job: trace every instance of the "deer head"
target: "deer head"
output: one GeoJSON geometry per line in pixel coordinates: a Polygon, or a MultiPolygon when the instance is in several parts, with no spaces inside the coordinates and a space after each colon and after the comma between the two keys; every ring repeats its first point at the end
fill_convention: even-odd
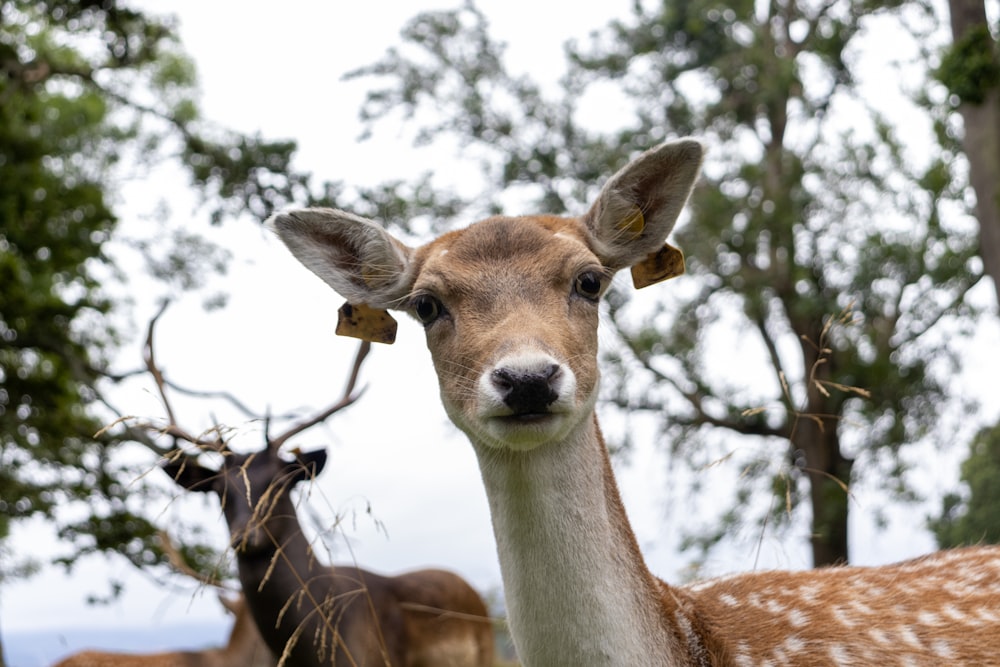
{"type": "Polygon", "coordinates": [[[274,545],[283,543],[294,533],[298,533],[300,528],[288,501],[291,488],[303,481],[314,479],[323,469],[327,460],[327,451],[322,449],[304,453],[294,452],[290,459],[286,459],[272,446],[261,451],[245,454],[237,454],[227,450],[223,452],[221,468],[216,470],[200,465],[194,457],[181,455],[167,461],[162,465],[165,472],[178,484],[188,490],[217,494],[231,532],[231,545],[235,550],[249,555],[273,549],[274,545]]]}
{"type": "MultiPolygon", "coordinates": [[[[158,386],[169,420],[167,427],[157,426],[154,431],[174,438],[175,448],[165,453],[164,469],[182,488],[218,495],[236,554],[242,591],[261,638],[283,664],[314,666],[334,664],[449,665],[456,667],[486,667],[492,664],[493,638],[486,606],[472,587],[459,576],[442,570],[421,570],[390,578],[350,565],[326,566],[321,562],[299,523],[291,491],[298,483],[314,479],[323,469],[327,459],[326,450],[281,453],[282,445],[293,436],[321,422],[357,399],[354,389],[361,365],[370,347],[367,343],[360,347],[342,397],[332,405],[271,438],[265,425],[265,449],[244,454],[232,451],[221,427],[210,430],[207,435],[196,436],[179,425],[166,392],[168,384],[156,364],[152,345],[154,320],[150,325],[146,349],[147,368],[158,386]],[[221,464],[212,468],[198,462],[202,453],[221,457],[221,464]]],[[[233,648],[245,646],[248,633],[241,631],[251,620],[242,614],[230,640],[233,648]]],[[[187,569],[175,548],[164,537],[164,547],[174,564],[187,569]]],[[[236,660],[235,664],[249,664],[248,660],[236,660]]]]}
{"type": "Polygon", "coordinates": [[[609,180],[589,210],[578,219],[540,215],[489,218],[415,248],[406,247],[375,224],[339,211],[307,210],[276,215],[270,223],[295,256],[351,302],[406,310],[424,324],[446,411],[473,442],[490,506],[512,632],[523,665],[688,666],[779,664],[814,665],[994,664],[1000,651],[1000,547],[968,549],[883,568],[837,568],[801,573],[750,573],[683,587],[671,587],[650,574],[626,517],[596,417],[598,303],[614,272],[631,265],[637,286],[668,275],[671,253],[661,248],[693,186],[703,154],[700,144],[686,139],[645,152],[609,180]]]}
{"type": "Polygon", "coordinates": [[[522,451],[564,438],[592,413],[598,380],[597,347],[598,304],[614,273],[625,267],[655,263],[695,182],[702,159],[702,145],[689,139],[664,145],[645,153],[609,180],[588,212],[579,219],[538,216],[519,218],[495,217],[445,235],[419,248],[409,248],[375,223],[341,211],[311,208],[277,215],[269,222],[294,255],[351,303],[408,311],[424,325],[440,384],[443,401],[450,418],[478,445],[522,451]]]}

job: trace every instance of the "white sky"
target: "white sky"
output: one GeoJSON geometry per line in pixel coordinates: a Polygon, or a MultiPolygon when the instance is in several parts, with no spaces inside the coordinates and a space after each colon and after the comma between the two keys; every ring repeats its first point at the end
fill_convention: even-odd
{"type": "MultiPolygon", "coordinates": [[[[499,587],[500,580],[487,508],[472,450],[445,417],[420,327],[401,316],[398,342],[390,347],[376,346],[362,374],[369,390],[357,405],[296,441],[302,448],[329,444],[330,462],[308,500],[314,514],[326,525],[344,516],[336,558],[388,573],[429,565],[455,569],[483,591],[499,587]]],[[[185,49],[196,61],[203,91],[203,110],[208,118],[235,129],[299,141],[297,165],[323,179],[364,185],[425,170],[429,154],[413,149],[395,126],[384,122],[372,143],[358,144],[357,114],[365,83],[342,83],[340,74],[378,59],[419,5],[410,2],[342,3],[290,0],[275,4],[145,0],[140,6],[179,15],[185,49]]],[[[192,218],[188,227],[225,241],[235,256],[230,276],[214,285],[232,294],[226,310],[206,314],[195,297],[172,306],[159,329],[158,355],[170,378],[184,386],[232,391],[258,409],[279,412],[302,406],[318,407],[339,397],[356,343],[332,335],[340,298],[291,258],[281,245],[255,226],[242,223],[211,232],[203,218],[192,218]]],[[[124,565],[93,560],[67,578],[51,568],[27,582],[6,587],[0,597],[0,631],[103,625],[154,626],[192,618],[221,623],[223,616],[212,592],[189,585],[167,590],[135,572],[127,572],[128,589],[120,602],[105,608],[84,605],[87,591],[103,591],[106,576],[124,565]]],[[[626,12],[631,0],[596,3],[541,3],[522,0],[480,0],[496,36],[508,42],[511,67],[553,80],[562,72],[562,44],[626,12]]],[[[640,443],[619,480],[640,541],[655,572],[671,581],[683,577],[686,560],[676,554],[679,521],[698,511],[671,487],[673,471],[648,442],[640,443]]],[[[907,507],[889,513],[896,519],[886,532],[873,531],[873,517],[882,499],[855,488],[852,526],[856,563],[881,563],[925,552],[934,545],[921,526],[929,508],[907,507]]],[[[189,196],[168,169],[160,181],[133,184],[122,193],[126,210],[150,210],[158,197],[168,197],[179,220],[190,210],[189,196]]],[[[161,510],[165,527],[182,514],[200,513],[222,543],[226,533],[215,499],[181,499],[161,510]]],[[[804,542],[764,538],[759,566],[802,567],[809,564],[804,542]]],[[[955,458],[928,451],[925,455],[927,492],[937,495],[955,485],[955,458]]],[[[713,574],[751,568],[757,556],[754,534],[708,564],[713,574]]],[[[978,375],[962,378],[967,391],[986,395],[987,380],[1000,374],[997,354],[975,359],[978,375]]],[[[135,390],[118,402],[133,414],[157,417],[164,415],[154,395],[135,390]]],[[[182,424],[194,430],[214,423],[209,408],[177,397],[182,424]]],[[[24,528],[16,536],[18,550],[45,554],[52,546],[40,531],[24,528]]],[[[135,323],[142,327],[155,305],[155,294],[136,293],[135,323]]],[[[984,323],[978,350],[994,348],[1000,336],[995,319],[984,323]]],[[[469,170],[456,155],[437,156],[440,172],[469,170]]],[[[252,424],[235,446],[258,447],[262,440],[252,424]]],[[[140,341],[125,349],[123,366],[140,364],[140,341]]],[[[725,483],[725,472],[705,471],[704,483],[725,483]]],[[[419,8],[454,7],[458,2],[436,2],[419,8]]],[[[998,414],[996,401],[983,411],[987,418],[998,414]]]]}

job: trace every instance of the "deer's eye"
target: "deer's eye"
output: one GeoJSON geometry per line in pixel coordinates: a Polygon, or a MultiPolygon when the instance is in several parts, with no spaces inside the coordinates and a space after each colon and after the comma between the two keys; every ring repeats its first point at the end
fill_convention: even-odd
{"type": "Polygon", "coordinates": [[[430,324],[440,317],[443,311],[443,307],[440,301],[434,296],[427,294],[420,294],[413,298],[411,302],[411,309],[415,317],[425,326],[430,324]]]}
{"type": "Polygon", "coordinates": [[[574,286],[574,290],[576,294],[588,300],[597,301],[600,297],[604,283],[605,276],[597,271],[589,270],[583,272],[577,276],[574,286]]]}

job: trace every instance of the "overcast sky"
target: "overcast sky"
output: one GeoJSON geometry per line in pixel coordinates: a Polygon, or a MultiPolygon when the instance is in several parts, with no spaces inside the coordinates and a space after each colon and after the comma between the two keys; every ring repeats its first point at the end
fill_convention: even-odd
{"type": "MultiPolygon", "coordinates": [[[[341,516],[336,558],[388,573],[430,565],[454,569],[483,591],[498,588],[500,580],[486,503],[471,446],[446,420],[420,327],[402,316],[396,345],[376,348],[362,374],[368,390],[358,405],[296,441],[301,447],[329,446],[328,468],[310,492],[308,520],[328,526],[341,516]]],[[[184,47],[196,62],[203,91],[203,111],[210,119],[238,130],[299,141],[297,167],[314,172],[318,179],[370,185],[389,177],[404,177],[427,169],[427,155],[412,148],[393,124],[381,125],[377,141],[359,145],[357,114],[365,84],[341,82],[342,73],[375,60],[398,39],[398,31],[419,5],[409,2],[342,3],[290,0],[277,4],[146,0],[141,7],[178,14],[184,47]]],[[[157,353],[170,378],[186,386],[234,391],[261,411],[269,405],[277,412],[303,406],[317,407],[339,396],[356,343],[332,335],[340,298],[291,258],[281,245],[254,225],[238,224],[211,233],[228,245],[235,256],[230,276],[213,284],[231,294],[230,306],[207,314],[196,297],[174,305],[163,317],[157,353]]],[[[223,616],[211,592],[190,585],[170,591],[131,571],[123,600],[107,608],[86,607],[83,597],[124,564],[91,561],[68,578],[51,569],[25,583],[5,587],[0,598],[0,631],[108,624],[150,626],[193,617],[221,623],[223,616]]],[[[479,5],[490,19],[495,35],[508,42],[511,67],[554,81],[562,70],[562,44],[569,37],[581,37],[627,9],[631,0],[590,3],[543,3],[520,0],[482,0],[479,5]]],[[[639,441],[630,466],[619,471],[622,491],[653,571],[671,581],[683,576],[686,560],[675,553],[680,537],[672,524],[697,510],[676,492],[665,460],[639,441]]],[[[854,488],[853,526],[856,562],[881,563],[928,551],[934,544],[919,528],[924,518],[906,507],[885,533],[871,530],[881,499],[854,488]]],[[[147,182],[130,184],[123,192],[123,209],[137,213],[149,209],[165,192],[178,220],[189,214],[192,205],[182,183],[167,170],[147,182]]],[[[180,499],[158,511],[164,525],[198,512],[222,544],[227,534],[215,499],[180,499]]],[[[809,564],[805,541],[786,543],[765,539],[759,562],[764,566],[801,567],[809,564]]],[[[749,538],[709,563],[713,574],[751,568],[757,558],[755,539],[749,538]]],[[[182,422],[193,430],[210,426],[213,416],[200,404],[178,398],[182,422]]],[[[157,398],[148,392],[135,392],[124,409],[136,415],[162,416],[157,398]]],[[[981,377],[969,378],[970,387],[1000,373],[995,355],[976,361],[981,377]]],[[[152,295],[136,294],[135,321],[141,326],[156,305],[152,295]]],[[[21,528],[20,538],[42,553],[52,548],[40,532],[21,528]]],[[[928,448],[928,471],[954,470],[954,461],[928,448]]],[[[253,448],[262,442],[255,426],[249,424],[234,447],[253,448]]],[[[995,322],[987,322],[979,341],[995,345],[1000,339],[995,322]]],[[[955,483],[954,477],[925,481],[938,494],[955,483]]],[[[439,171],[469,169],[444,155],[439,171]]],[[[205,219],[190,218],[190,228],[205,231],[205,219]]],[[[140,363],[140,343],[124,350],[140,363]]],[[[422,9],[457,6],[457,2],[422,4],[422,9]]],[[[137,216],[123,225],[144,225],[137,216]]],[[[996,401],[984,411],[996,416],[996,401]]]]}

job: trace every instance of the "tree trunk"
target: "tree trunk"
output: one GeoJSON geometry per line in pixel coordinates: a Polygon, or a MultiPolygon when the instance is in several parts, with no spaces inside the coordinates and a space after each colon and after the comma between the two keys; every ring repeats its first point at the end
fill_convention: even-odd
{"type": "Polygon", "coordinates": [[[840,451],[837,425],[834,420],[825,419],[820,423],[804,415],[799,421],[793,443],[805,456],[805,472],[810,484],[810,499],[812,514],[810,542],[812,549],[814,567],[848,563],[849,554],[848,521],[848,493],[853,461],[844,457],[840,451]]]}
{"type": "MultiPolygon", "coordinates": [[[[814,567],[844,564],[849,560],[848,516],[849,512],[849,490],[853,460],[844,457],[840,447],[838,427],[842,406],[820,389],[822,382],[830,380],[835,371],[834,360],[822,355],[819,346],[822,342],[822,335],[818,329],[800,337],[803,360],[807,369],[806,408],[797,418],[791,441],[793,448],[804,456],[804,472],[809,480],[812,517],[810,538],[814,567]]],[[[801,330],[806,331],[808,327],[804,323],[801,330]]]]}
{"type": "Polygon", "coordinates": [[[835,425],[827,425],[827,431],[819,434],[819,441],[816,448],[819,461],[810,461],[807,455],[808,475],[810,483],[810,496],[813,512],[811,541],[814,567],[848,563],[849,556],[848,517],[848,491],[853,461],[841,456],[835,425]]]}
{"type": "MultiPolygon", "coordinates": [[[[969,162],[971,184],[977,197],[976,214],[980,228],[980,253],[985,271],[993,280],[998,305],[1000,305],[1000,84],[995,84],[986,91],[982,103],[974,103],[963,100],[959,108],[964,124],[963,148],[969,162]]],[[[949,0],[953,40],[957,43],[976,27],[988,25],[984,0],[949,0]]]]}

